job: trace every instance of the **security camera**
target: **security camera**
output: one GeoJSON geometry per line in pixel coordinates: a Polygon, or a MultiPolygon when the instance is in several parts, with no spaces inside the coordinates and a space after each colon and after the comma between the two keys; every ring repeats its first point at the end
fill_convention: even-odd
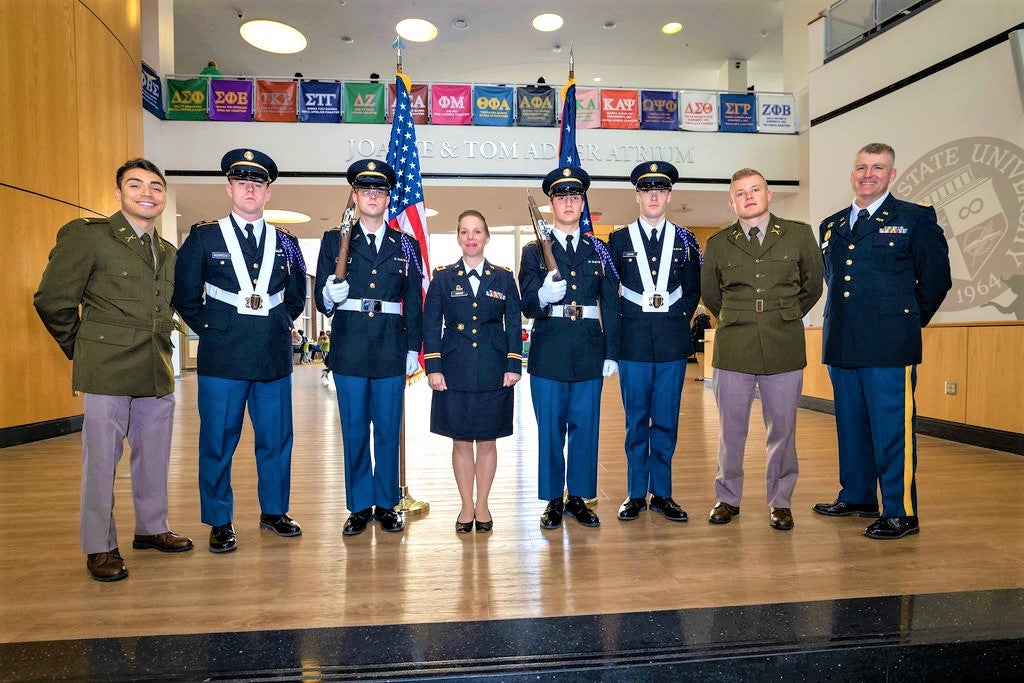
{"type": "MultiPolygon", "coordinates": [[[[739,69],[741,68],[741,62],[736,60],[734,68],[739,69]]],[[[241,15],[240,16],[241,18],[241,15]]]]}
{"type": "Polygon", "coordinates": [[[242,19],[244,15],[244,13],[240,10],[238,10],[237,13],[237,17],[240,19],[242,19]]]}

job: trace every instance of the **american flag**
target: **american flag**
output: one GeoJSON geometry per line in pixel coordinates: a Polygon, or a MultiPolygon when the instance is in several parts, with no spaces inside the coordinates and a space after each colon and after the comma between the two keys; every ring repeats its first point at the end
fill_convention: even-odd
{"type": "MultiPolygon", "coordinates": [[[[580,159],[576,141],[576,87],[574,79],[570,78],[563,90],[563,107],[559,141],[559,166],[581,167],[580,159]]],[[[584,193],[584,202],[580,220],[580,229],[585,236],[593,236],[594,232],[590,213],[588,197],[584,193]]],[[[620,279],[613,264],[609,253],[603,244],[594,240],[595,248],[605,265],[613,274],[616,280],[620,279]]]]}
{"type": "Polygon", "coordinates": [[[400,72],[396,76],[396,101],[387,162],[396,172],[396,186],[391,190],[388,225],[415,237],[419,244],[423,262],[416,265],[422,277],[422,288],[425,299],[430,273],[428,250],[428,233],[426,221],[421,174],[409,91],[411,86],[407,76],[400,72]]]}

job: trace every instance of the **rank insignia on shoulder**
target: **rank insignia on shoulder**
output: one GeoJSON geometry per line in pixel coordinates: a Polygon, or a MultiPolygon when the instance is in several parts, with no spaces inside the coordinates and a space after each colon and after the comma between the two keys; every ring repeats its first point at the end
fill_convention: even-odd
{"type": "Polygon", "coordinates": [[[829,229],[833,226],[835,222],[833,221],[826,226],[827,229],[829,229]]]}
{"type": "Polygon", "coordinates": [[[511,273],[512,272],[511,268],[504,266],[497,266],[500,268],[506,271],[511,273]]]}
{"type": "Polygon", "coordinates": [[[441,265],[443,266],[438,266],[436,269],[436,271],[443,271],[448,267],[445,265],[441,265]]]}
{"type": "MultiPolygon", "coordinates": [[[[86,217],[81,220],[86,224],[99,224],[110,223],[109,218],[105,217],[86,217]]],[[[122,232],[125,228],[122,227],[122,232]]]]}

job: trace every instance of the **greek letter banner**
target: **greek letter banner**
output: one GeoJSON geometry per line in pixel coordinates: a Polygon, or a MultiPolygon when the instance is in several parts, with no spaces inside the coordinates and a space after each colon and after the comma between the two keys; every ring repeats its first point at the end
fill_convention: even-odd
{"type": "Polygon", "coordinates": [[[707,92],[693,92],[681,91],[680,96],[680,105],[681,117],[680,126],[683,130],[712,132],[718,130],[718,94],[707,92]]]}
{"type": "Polygon", "coordinates": [[[168,95],[166,117],[170,120],[207,120],[207,91],[208,83],[206,78],[180,79],[166,79],[168,95]]]}
{"type": "Polygon", "coordinates": [[[435,125],[468,125],[472,123],[471,92],[471,85],[453,85],[435,84],[430,88],[431,106],[431,123],[435,125]]]}
{"type": "Polygon", "coordinates": [[[384,100],[385,86],[381,83],[357,83],[344,83],[344,120],[348,123],[383,123],[385,119],[385,111],[384,100]]]}
{"type": "Polygon", "coordinates": [[[158,118],[163,119],[164,115],[162,83],[156,72],[144,62],[142,62],[141,84],[142,88],[142,98],[144,109],[148,111],[158,118]]]}
{"type": "Polygon", "coordinates": [[[513,119],[513,88],[509,86],[473,86],[473,125],[484,126],[511,126],[513,119]]]}
{"type": "MultiPolygon", "coordinates": [[[[419,125],[426,125],[428,122],[428,107],[429,93],[427,84],[414,84],[409,94],[412,113],[412,119],[414,124],[419,125]]],[[[389,100],[387,116],[387,121],[392,122],[394,118],[394,111],[396,103],[396,87],[394,83],[388,83],[389,100]]]]}
{"type": "Polygon", "coordinates": [[[720,130],[724,132],[756,132],[756,122],[755,118],[756,102],[755,96],[751,94],[728,94],[724,93],[719,95],[720,101],[720,130]]]}
{"type": "Polygon", "coordinates": [[[340,100],[341,92],[341,84],[336,82],[306,81],[299,81],[299,121],[313,123],[339,123],[341,116],[340,100]]]}
{"type": "Polygon", "coordinates": [[[644,90],[640,93],[641,101],[641,129],[675,130],[679,127],[677,95],[676,91],[666,91],[644,90]]]}
{"type": "Polygon", "coordinates": [[[576,114],[576,129],[595,129],[601,127],[601,118],[600,89],[596,88],[581,88],[577,86],[576,91],[576,99],[577,103],[576,114]]]}
{"type": "Polygon", "coordinates": [[[210,89],[209,116],[210,120],[235,121],[249,121],[251,117],[251,104],[253,88],[253,84],[251,80],[212,79],[210,83],[210,89]]]}
{"type": "Polygon", "coordinates": [[[291,122],[296,121],[296,102],[297,84],[292,81],[282,81],[256,80],[256,102],[254,119],[258,121],[291,122]]]}
{"type": "Polygon", "coordinates": [[[638,103],[638,90],[615,90],[601,89],[601,127],[617,129],[639,129],[638,103]]]}
{"type": "Polygon", "coordinates": [[[757,124],[759,132],[791,134],[796,132],[795,110],[795,97],[791,95],[779,95],[757,94],[757,124]]]}
{"type": "Polygon", "coordinates": [[[519,126],[553,126],[555,122],[555,90],[550,86],[542,85],[540,86],[521,86],[517,88],[516,98],[517,104],[517,122],[519,126]]]}

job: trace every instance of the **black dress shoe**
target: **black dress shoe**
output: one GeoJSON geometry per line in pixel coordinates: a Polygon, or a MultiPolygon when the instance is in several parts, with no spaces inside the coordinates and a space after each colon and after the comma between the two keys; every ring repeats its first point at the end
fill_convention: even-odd
{"type": "Polygon", "coordinates": [[[115,548],[109,551],[101,553],[87,554],[87,567],[93,580],[104,582],[111,582],[123,579],[128,576],[128,571],[122,558],[119,553],[119,549],[115,548]]]}
{"type": "Polygon", "coordinates": [[[210,533],[209,545],[210,551],[214,553],[224,553],[233,551],[237,549],[237,542],[234,530],[230,521],[227,525],[213,526],[210,533]]]}
{"type": "Polygon", "coordinates": [[[834,503],[819,503],[814,505],[812,509],[816,513],[828,516],[848,516],[854,514],[858,514],[862,517],[877,517],[879,512],[878,504],[856,504],[844,502],[837,499],[834,503]]]}
{"type": "Polygon", "coordinates": [[[375,518],[379,521],[382,530],[388,532],[401,532],[404,528],[404,519],[401,514],[393,509],[384,509],[377,507],[374,513],[375,518]]]}
{"type": "Polygon", "coordinates": [[[905,517],[899,517],[879,518],[865,529],[864,535],[870,538],[882,540],[897,539],[905,536],[919,533],[919,524],[916,516],[909,516],[905,517]]]}
{"type": "Polygon", "coordinates": [[[259,526],[262,529],[271,531],[280,536],[287,537],[291,537],[301,535],[301,526],[286,514],[276,515],[261,514],[259,526]]]}
{"type": "Polygon", "coordinates": [[[640,512],[647,510],[647,502],[646,498],[627,498],[622,504],[618,511],[618,519],[624,521],[630,521],[638,519],[640,512]]]}
{"type": "Polygon", "coordinates": [[[575,518],[582,525],[588,527],[600,527],[600,521],[597,515],[587,506],[582,497],[576,496],[568,496],[565,502],[564,507],[565,514],[575,518]]]}
{"type": "Polygon", "coordinates": [[[540,519],[540,524],[543,529],[554,529],[561,526],[564,507],[563,499],[560,498],[549,501],[545,510],[540,519]]]}
{"type": "Polygon", "coordinates": [[[792,530],[795,526],[790,508],[781,508],[771,507],[770,512],[770,526],[775,529],[785,531],[792,530]]]}
{"type": "Polygon", "coordinates": [[[712,509],[709,516],[709,522],[713,524],[725,524],[731,522],[733,517],[739,516],[740,512],[740,508],[724,502],[718,501],[712,509]]]}
{"type": "Polygon", "coordinates": [[[475,520],[475,524],[476,530],[479,533],[487,533],[492,531],[493,525],[493,519],[486,521],[475,520]]]}
{"type": "Polygon", "coordinates": [[[650,500],[650,506],[651,511],[661,514],[667,519],[671,521],[682,522],[688,521],[687,513],[670,497],[652,496],[650,500]]]}
{"type": "Polygon", "coordinates": [[[344,525],[343,531],[343,535],[350,536],[357,535],[361,533],[365,530],[367,525],[373,516],[373,508],[371,507],[357,512],[351,513],[344,525]]]}
{"type": "Polygon", "coordinates": [[[473,531],[474,525],[474,519],[467,522],[462,522],[457,519],[455,523],[455,529],[457,533],[467,534],[473,531]]]}

